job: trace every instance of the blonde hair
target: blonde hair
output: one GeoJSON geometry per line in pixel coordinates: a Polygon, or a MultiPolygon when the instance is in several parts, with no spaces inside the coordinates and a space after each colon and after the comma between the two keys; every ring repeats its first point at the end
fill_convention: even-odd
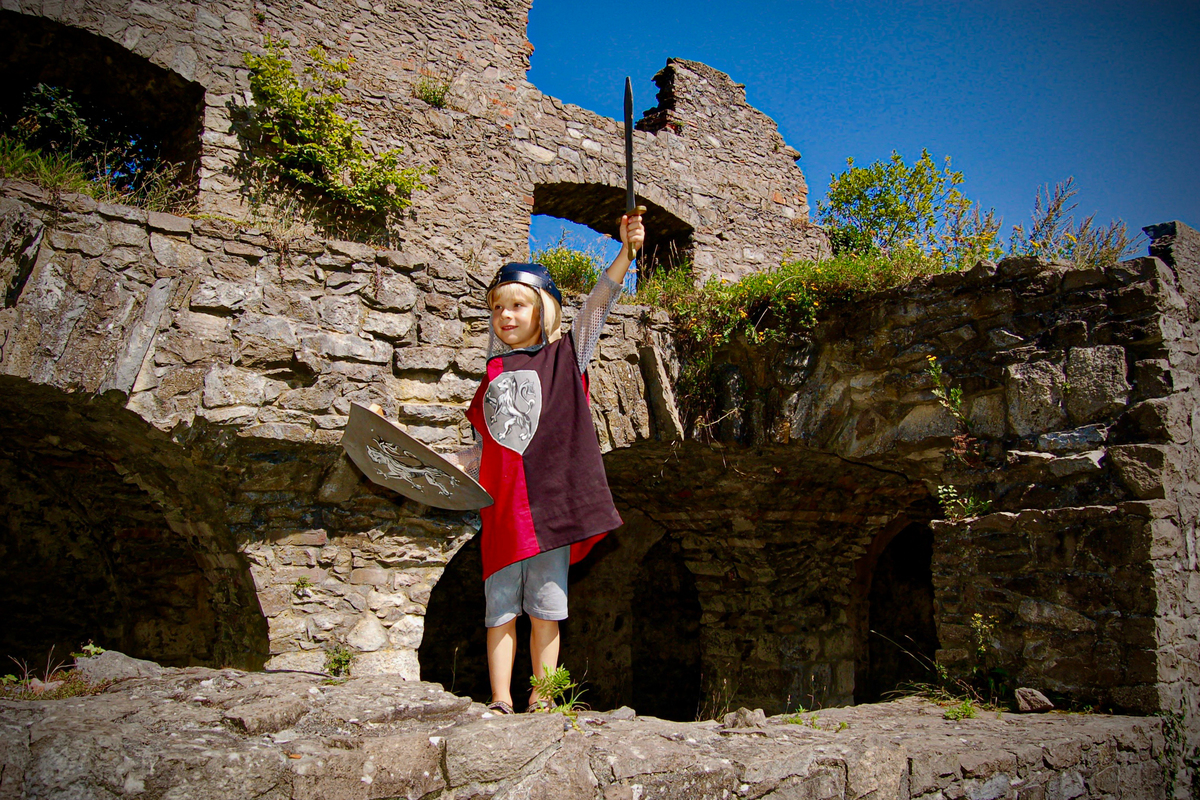
{"type": "Polygon", "coordinates": [[[541,327],[546,333],[548,343],[556,341],[561,337],[562,310],[559,304],[547,291],[516,282],[507,282],[494,287],[487,295],[487,302],[490,309],[494,301],[509,302],[515,299],[520,299],[533,305],[540,295],[540,307],[544,316],[541,327]]]}

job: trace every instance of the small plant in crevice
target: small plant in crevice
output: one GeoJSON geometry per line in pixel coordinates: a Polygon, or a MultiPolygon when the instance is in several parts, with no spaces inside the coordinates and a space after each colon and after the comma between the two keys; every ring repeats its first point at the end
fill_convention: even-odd
{"type": "MultiPolygon", "coordinates": [[[[936,356],[930,355],[927,359],[926,373],[933,382],[932,394],[954,420],[957,431],[951,440],[951,448],[946,452],[949,462],[973,472],[982,472],[985,467],[981,443],[974,433],[974,427],[964,408],[962,387],[951,386],[936,356]]],[[[948,519],[957,521],[989,513],[991,502],[978,496],[974,488],[951,485],[941,485],[936,488],[937,499],[948,519]]]]}
{"type": "MultiPolygon", "coordinates": [[[[54,662],[52,646],[45,665],[40,674],[27,663],[12,656],[8,657],[18,668],[20,674],[10,673],[0,677],[0,699],[13,700],[56,700],[101,693],[110,685],[111,681],[93,682],[87,679],[76,669],[67,666],[65,662],[54,662]]],[[[97,655],[104,650],[90,643],[83,648],[84,654],[97,655]],[[89,652],[89,647],[99,652],[89,652]]]]}
{"type": "Polygon", "coordinates": [[[945,707],[957,707],[962,710],[969,708],[1002,711],[1005,704],[1011,702],[1011,690],[1008,672],[996,663],[991,641],[998,623],[996,618],[976,612],[968,622],[971,637],[972,647],[968,654],[969,663],[965,669],[955,670],[955,674],[944,664],[905,647],[898,642],[874,630],[869,632],[897,647],[901,653],[917,662],[929,675],[929,680],[905,684],[886,694],[893,696],[907,696],[914,695],[927,698],[945,707]]]}
{"type": "Polygon", "coordinates": [[[965,698],[960,703],[951,706],[945,710],[943,715],[945,719],[956,721],[975,718],[978,714],[978,710],[970,698],[965,698]]]}
{"type": "Polygon", "coordinates": [[[435,108],[442,109],[446,107],[450,85],[450,81],[428,70],[422,69],[421,75],[413,85],[412,94],[416,98],[435,108]]]}
{"type": "Polygon", "coordinates": [[[312,589],[314,585],[309,577],[305,575],[301,575],[295,581],[292,588],[292,594],[298,598],[312,598],[312,589]]]}
{"type": "MultiPolygon", "coordinates": [[[[697,708],[696,721],[719,720],[731,711],[731,705],[737,692],[737,684],[724,675],[719,682],[714,682],[702,696],[697,708]]],[[[703,686],[703,675],[700,680],[703,686]]]]}
{"type": "Polygon", "coordinates": [[[79,652],[74,652],[71,654],[73,658],[89,658],[99,656],[107,650],[90,640],[86,644],[82,646],[79,652]]]}
{"type": "Polygon", "coordinates": [[[567,668],[561,665],[549,670],[543,665],[543,677],[530,676],[530,685],[540,698],[550,701],[553,705],[540,707],[539,711],[555,711],[570,716],[588,707],[579,699],[586,690],[573,680],[567,668]]]}
{"type": "Polygon", "coordinates": [[[350,677],[355,654],[349,647],[340,643],[335,643],[327,648],[323,669],[332,679],[342,682],[350,677]]]}

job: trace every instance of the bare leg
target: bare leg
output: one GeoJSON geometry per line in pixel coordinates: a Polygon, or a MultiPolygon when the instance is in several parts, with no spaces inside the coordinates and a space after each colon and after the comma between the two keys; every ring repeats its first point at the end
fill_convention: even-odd
{"type": "MultiPolygon", "coordinates": [[[[547,670],[553,670],[557,668],[560,644],[558,620],[544,620],[531,616],[531,626],[530,645],[532,666],[534,675],[539,678],[544,677],[547,670]]],[[[535,690],[530,693],[530,703],[542,699],[535,690]]]]}
{"type": "Polygon", "coordinates": [[[511,681],[516,645],[516,617],[500,626],[487,628],[487,641],[489,672],[493,702],[502,701],[512,706],[511,681]]]}

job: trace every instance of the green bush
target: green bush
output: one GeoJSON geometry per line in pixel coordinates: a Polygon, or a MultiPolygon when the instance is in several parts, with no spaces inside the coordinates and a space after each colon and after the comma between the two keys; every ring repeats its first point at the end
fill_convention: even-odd
{"type": "Polygon", "coordinates": [[[998,237],[1000,222],[991,210],[982,216],[977,206],[958,190],[964,175],[951,169],[950,158],[946,158],[942,169],[938,168],[926,149],[910,168],[895,150],[887,161],[876,161],[866,167],[856,167],[852,158],[847,159],[847,171],[831,177],[826,201],[818,202],[818,214],[828,233],[835,254],[877,252],[889,255],[915,251],[947,268],[957,269],[972,265],[981,258],[996,258],[1002,253],[998,237]]]}
{"type": "Polygon", "coordinates": [[[1072,177],[1064,182],[1057,183],[1052,190],[1048,185],[1038,189],[1029,232],[1021,224],[1013,227],[1010,248],[1013,255],[1031,255],[1049,259],[1067,260],[1078,266],[1100,267],[1114,264],[1133,249],[1134,240],[1130,239],[1124,221],[1117,220],[1104,227],[1094,224],[1094,213],[1077,224],[1071,214],[1077,204],[1068,202],[1077,194],[1072,177]]]}
{"type": "Polygon", "coordinates": [[[821,309],[865,294],[899,285],[923,274],[940,271],[940,264],[915,250],[904,249],[886,257],[878,252],[843,252],[824,262],[786,261],[771,271],[750,274],[733,283],[713,278],[698,288],[687,268],[654,277],[638,290],[637,301],[667,309],[674,323],[676,346],[682,363],[677,392],[689,422],[707,423],[716,402],[716,389],[713,365],[717,351],[737,341],[752,346],[767,343],[780,343],[799,338],[815,324],[821,309]]]}
{"type": "Polygon", "coordinates": [[[345,102],[341,93],[353,58],[331,61],[323,48],[315,47],[307,51],[311,64],[303,70],[304,82],[294,73],[292,62],[284,57],[287,45],[267,38],[264,55],[245,54],[244,60],[250,71],[251,92],[254,100],[254,133],[263,149],[263,158],[275,174],[361,212],[387,215],[409,207],[412,192],[426,188],[420,179],[433,171],[425,167],[400,168],[398,148],[372,156],[358,138],[361,126],[340,116],[336,108],[345,102]]]}
{"type": "Polygon", "coordinates": [[[580,248],[571,246],[565,232],[555,245],[534,251],[530,260],[546,267],[560,290],[566,292],[585,293],[591,290],[598,278],[602,265],[602,256],[595,247],[580,248]]]}

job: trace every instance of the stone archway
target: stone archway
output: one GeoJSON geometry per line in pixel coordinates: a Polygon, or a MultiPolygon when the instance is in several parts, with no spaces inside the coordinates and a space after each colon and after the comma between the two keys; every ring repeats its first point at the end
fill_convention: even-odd
{"type": "Polygon", "coordinates": [[[204,88],[172,71],[156,65],[105,37],[47,19],[0,9],[0,39],[8,45],[0,56],[0,70],[6,78],[0,85],[0,118],[6,123],[15,122],[13,116],[28,91],[39,83],[71,90],[75,99],[98,114],[106,114],[118,123],[123,133],[138,138],[138,151],[168,164],[181,164],[183,174],[194,180],[200,159],[204,88]]]}
{"type": "Polygon", "coordinates": [[[931,681],[934,677],[930,670],[939,646],[934,613],[934,592],[932,575],[933,535],[927,523],[902,519],[878,536],[859,565],[860,625],[854,698],[856,703],[875,702],[885,699],[888,693],[903,685],[931,681]]]}
{"type": "MultiPolygon", "coordinates": [[[[624,189],[606,184],[560,182],[535,185],[532,214],[553,216],[584,225],[599,233],[618,238],[620,217],[625,211],[626,196],[624,189]]],[[[658,269],[669,269],[691,258],[694,244],[692,226],[654,201],[639,195],[639,201],[647,206],[646,216],[647,236],[641,268],[646,275],[658,269]]]]}
{"type": "Polygon", "coordinates": [[[267,632],[246,561],[216,520],[176,493],[175,481],[193,486],[199,495],[213,489],[195,475],[186,474],[165,452],[171,445],[113,399],[69,394],[6,377],[0,379],[0,493],[7,499],[0,511],[0,585],[4,585],[6,624],[0,627],[0,651],[33,663],[44,663],[51,648],[59,660],[90,639],[101,646],[176,667],[195,664],[260,668],[267,654],[267,632]]]}

